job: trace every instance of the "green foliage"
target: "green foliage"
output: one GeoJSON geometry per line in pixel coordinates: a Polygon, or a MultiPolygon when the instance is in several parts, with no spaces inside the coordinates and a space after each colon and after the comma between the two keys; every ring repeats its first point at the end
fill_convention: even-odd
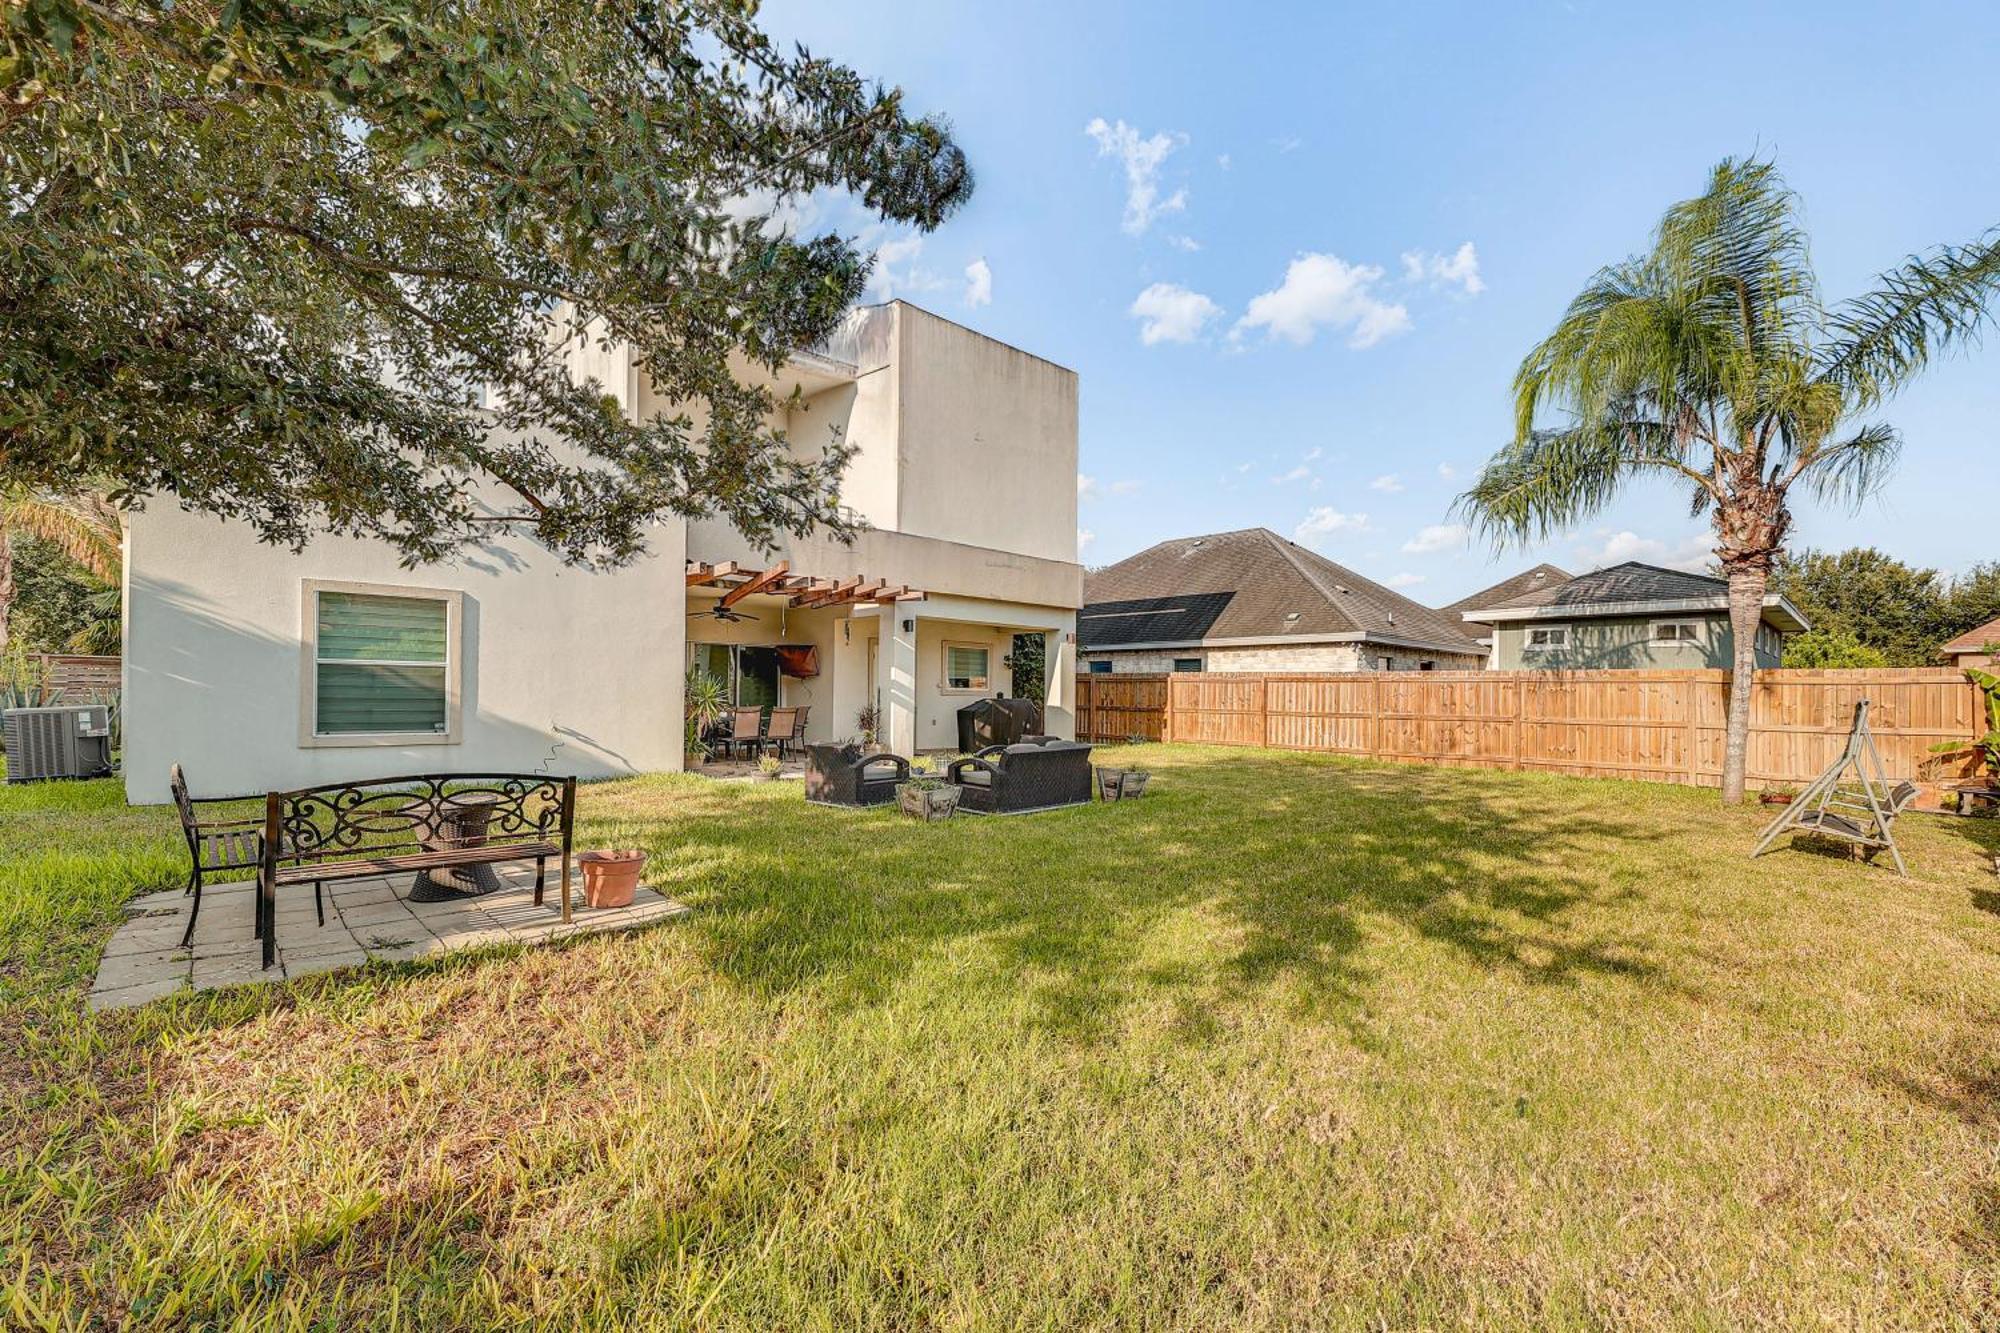
{"type": "MultiPolygon", "coordinates": [[[[6,610],[7,645],[25,652],[52,653],[83,651],[71,645],[80,636],[89,631],[97,617],[95,600],[106,588],[50,541],[41,538],[15,539],[12,544],[15,589],[12,603],[6,610]]],[[[114,643],[116,631],[117,589],[111,588],[114,643]]]]}
{"type": "Polygon", "coordinates": [[[709,751],[703,739],[704,731],[723,716],[728,707],[727,689],[724,684],[697,666],[691,666],[687,671],[683,686],[684,717],[684,753],[690,755],[707,755],[709,751]]]}
{"type": "Polygon", "coordinates": [[[1847,631],[1816,629],[1786,639],[1782,663],[1784,667],[1806,669],[1836,669],[1881,668],[1889,665],[1887,656],[1879,649],[1864,643],[1847,631]]]}
{"type": "Polygon", "coordinates": [[[1966,668],[1967,677],[1982,691],[1987,730],[1985,735],[1974,742],[1974,746],[1980,752],[1990,780],[2000,780],[2000,676],[1975,668],[1966,668]]]}
{"type": "Polygon", "coordinates": [[[1042,703],[1046,698],[1046,636],[1039,633],[1013,635],[1010,662],[1012,693],[1015,697],[1042,703]]]}
{"type": "MultiPolygon", "coordinates": [[[[1804,613],[1817,630],[1847,637],[1882,653],[1885,665],[1899,667],[1936,666],[1939,646],[2000,615],[2000,562],[1977,565],[1957,580],[1948,580],[1936,570],[1914,567],[1873,548],[1852,548],[1836,553],[1809,551],[1780,558],[1773,572],[1773,586],[1804,613]]],[[[1787,648],[1787,665],[1793,665],[1791,647],[1800,641],[1795,638],[1787,648]]]]}
{"type": "Polygon", "coordinates": [[[905,114],[900,96],[835,63],[773,45],[737,0],[427,4],[412,0],[237,0],[166,5],[20,0],[0,20],[5,211],[0,211],[0,482],[39,488],[102,475],[122,502],[160,492],[191,508],[249,522],[269,541],[298,548],[317,530],[380,538],[421,562],[514,527],[575,563],[616,564],[641,552],[648,523],[715,512],[758,543],[821,526],[848,533],[835,490],[848,447],[832,436],[797,451],[768,425],[774,396],[731,371],[744,362],[770,367],[826,338],[862,291],[872,260],[841,235],[794,236],[787,204],[818,191],[843,192],[884,220],[931,229],[969,196],[972,178],[944,123],[905,114]],[[596,381],[574,382],[571,353],[590,344],[629,359],[680,412],[629,422],[596,381]]]}

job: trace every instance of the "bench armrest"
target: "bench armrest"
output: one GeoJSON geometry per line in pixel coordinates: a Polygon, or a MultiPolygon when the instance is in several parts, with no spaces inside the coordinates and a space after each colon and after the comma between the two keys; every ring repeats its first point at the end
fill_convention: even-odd
{"type": "Polygon", "coordinates": [[[976,756],[955,759],[947,767],[947,780],[956,783],[960,781],[960,774],[966,769],[977,769],[997,777],[999,772],[999,767],[986,759],[976,756]]]}

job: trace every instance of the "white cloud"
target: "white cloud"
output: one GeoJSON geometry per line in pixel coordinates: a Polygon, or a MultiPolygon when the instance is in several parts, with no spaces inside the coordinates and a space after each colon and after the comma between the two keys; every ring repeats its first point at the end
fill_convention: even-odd
{"type": "Polygon", "coordinates": [[[1254,465],[1250,462],[1244,462],[1237,466],[1236,471],[1240,474],[1248,473],[1254,465]]]}
{"type": "Polygon", "coordinates": [[[1454,480],[1458,474],[1454,466],[1448,462],[1440,462],[1437,467],[1438,476],[1445,481],[1454,480]]]}
{"type": "Polygon", "coordinates": [[[1311,476],[1311,469],[1307,466],[1302,464],[1281,475],[1274,476],[1272,480],[1273,484],[1283,485],[1305,480],[1311,476]]]}
{"type": "Polygon", "coordinates": [[[1077,545],[1079,554],[1096,540],[1096,533],[1080,527],[1077,531],[1077,545]]]}
{"type": "Polygon", "coordinates": [[[1349,347],[1367,348],[1387,337],[1407,331],[1411,327],[1406,307],[1378,300],[1371,289],[1384,273],[1378,266],[1348,264],[1336,256],[1308,252],[1290,262],[1282,285],[1254,298],[1232,332],[1233,339],[1261,326],[1270,337],[1282,337],[1297,345],[1311,342],[1321,325],[1347,329],[1349,347]]]}
{"type": "Polygon", "coordinates": [[[1223,153],[1218,156],[1216,160],[1218,167],[1222,170],[1227,171],[1231,169],[1231,156],[1227,153],[1223,153]]]}
{"type": "Polygon", "coordinates": [[[1293,135],[1284,135],[1271,140],[1272,144],[1280,154],[1289,154],[1303,146],[1304,140],[1300,137],[1293,135]]]}
{"type": "Polygon", "coordinates": [[[1707,534],[1695,533],[1674,542],[1641,536],[1629,530],[1597,529],[1595,542],[1581,544],[1576,548],[1579,559],[1590,567],[1595,568],[1635,561],[1691,572],[1705,572],[1713,556],[1713,538],[1707,534]]]}
{"type": "Polygon", "coordinates": [[[964,299],[966,306],[975,308],[990,304],[992,299],[992,275],[990,267],[984,257],[973,259],[964,270],[966,285],[964,299]]]}
{"type": "Polygon", "coordinates": [[[1080,504],[1094,502],[1109,496],[1122,496],[1131,494],[1141,489],[1143,483],[1138,480],[1118,480],[1105,485],[1092,476],[1080,473],[1077,478],[1077,497],[1080,504]]]}
{"type": "Polygon", "coordinates": [[[1390,494],[1399,493],[1405,489],[1404,484],[1396,474],[1384,474],[1373,479],[1369,484],[1369,489],[1390,494]]]}
{"type": "Polygon", "coordinates": [[[1474,244],[1468,240],[1449,256],[1417,250],[1406,251],[1401,255],[1405,278],[1412,282],[1427,282],[1436,287],[1456,287],[1466,296],[1475,296],[1485,289],[1474,244]]]}
{"type": "Polygon", "coordinates": [[[913,233],[883,241],[875,248],[875,264],[866,286],[866,294],[871,300],[886,301],[901,293],[919,293],[935,291],[948,285],[948,279],[920,264],[926,237],[913,233]]]}
{"type": "Polygon", "coordinates": [[[1393,589],[1411,587],[1426,581],[1426,576],[1420,573],[1408,572],[1401,572],[1383,581],[1386,586],[1393,589]]]}
{"type": "Polygon", "coordinates": [[[1199,252],[1202,248],[1201,243],[1189,236],[1182,234],[1175,234],[1167,237],[1168,244],[1184,252],[1190,253],[1199,252]]]}
{"type": "Polygon", "coordinates": [[[1340,532],[1359,532],[1368,530],[1368,516],[1364,514],[1346,514],[1324,506],[1312,508],[1295,529],[1292,540],[1307,545],[1316,545],[1319,541],[1340,532]]]}
{"type": "Polygon", "coordinates": [[[1204,295],[1174,284],[1156,282],[1140,293],[1129,308],[1128,315],[1142,321],[1140,333],[1142,343],[1149,346],[1164,342],[1190,343],[1198,338],[1209,321],[1223,315],[1223,309],[1204,295]]]}
{"type": "Polygon", "coordinates": [[[1121,120],[1109,125],[1101,116],[1088,122],[1084,132],[1096,141],[1100,156],[1115,156],[1121,161],[1126,178],[1127,192],[1122,227],[1128,234],[1142,235],[1159,215],[1183,211],[1188,197],[1184,187],[1164,199],[1160,198],[1158,176],[1165,159],[1188,139],[1182,134],[1158,133],[1147,138],[1121,120]]]}
{"type": "Polygon", "coordinates": [[[1454,524],[1429,525],[1422,528],[1416,536],[1402,546],[1402,551],[1411,554],[1430,554],[1463,548],[1471,537],[1470,530],[1465,524],[1454,524]]]}
{"type": "Polygon", "coordinates": [[[1304,461],[1309,463],[1320,459],[1324,453],[1323,447],[1319,446],[1313,446],[1304,456],[1304,461]]]}

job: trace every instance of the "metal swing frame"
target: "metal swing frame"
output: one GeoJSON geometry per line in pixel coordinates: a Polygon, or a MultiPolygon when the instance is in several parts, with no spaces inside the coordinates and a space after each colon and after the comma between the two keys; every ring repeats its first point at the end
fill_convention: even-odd
{"type": "Polygon", "coordinates": [[[1919,788],[1911,781],[1892,782],[1873,738],[1869,722],[1870,701],[1864,698],[1857,703],[1853,722],[1843,753],[1768,825],[1750,856],[1762,855],[1785,832],[1806,832],[1839,839],[1864,848],[1868,854],[1887,849],[1900,876],[1910,876],[1892,832],[1893,821],[1919,796],[1919,788]]]}

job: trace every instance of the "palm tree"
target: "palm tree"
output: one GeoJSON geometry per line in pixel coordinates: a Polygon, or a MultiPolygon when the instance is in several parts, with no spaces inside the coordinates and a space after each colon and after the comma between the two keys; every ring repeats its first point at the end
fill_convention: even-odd
{"type": "Polygon", "coordinates": [[[52,543],[94,577],[110,585],[119,581],[122,566],[121,527],[118,514],[101,494],[91,491],[60,493],[13,486],[0,489],[0,655],[7,648],[7,621],[16,592],[13,568],[13,541],[21,537],[37,537],[52,543]]]}
{"type": "Polygon", "coordinates": [[[1770,162],[1729,160],[1715,167],[1705,193],[1668,209],[1647,253],[1600,271],[1573,300],[1555,330],[1527,355],[1514,378],[1515,434],[1458,502],[1461,514],[1498,541],[1543,538],[1602,511],[1630,480],[1663,475],[1685,490],[1693,513],[1712,519],[1717,560],[1727,580],[1734,645],[1723,791],[1730,804],[1743,798],[1755,635],[1774,562],[1784,547],[1796,488],[1822,500],[1856,505],[1887,476],[1901,445],[1893,426],[1857,419],[1874,411],[1934,358],[1977,337],[2000,285],[2000,233],[1914,257],[1878,278],[1875,291],[1831,307],[1822,304],[1794,197],[1770,162]]]}

